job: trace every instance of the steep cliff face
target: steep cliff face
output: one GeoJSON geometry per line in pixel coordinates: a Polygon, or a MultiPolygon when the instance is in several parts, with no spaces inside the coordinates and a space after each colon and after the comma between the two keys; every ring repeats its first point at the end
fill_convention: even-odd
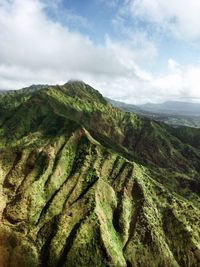
{"type": "Polygon", "coordinates": [[[98,92],[81,82],[71,82],[61,86],[56,86],[7,94],[0,97],[0,174],[0,267],[47,266],[94,266],[139,267],[200,266],[200,151],[187,143],[188,138],[179,138],[179,132],[175,133],[166,126],[147,119],[142,119],[133,114],[122,112],[108,104],[98,92]]]}

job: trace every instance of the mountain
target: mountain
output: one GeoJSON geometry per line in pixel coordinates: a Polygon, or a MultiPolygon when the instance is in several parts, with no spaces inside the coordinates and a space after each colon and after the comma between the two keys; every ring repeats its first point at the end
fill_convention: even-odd
{"type": "Polygon", "coordinates": [[[166,114],[170,115],[175,115],[194,116],[200,116],[200,104],[196,103],[185,102],[175,101],[168,101],[166,102],[158,104],[148,103],[138,106],[142,109],[149,112],[166,114]]]}
{"type": "Polygon", "coordinates": [[[175,101],[167,102],[159,104],[153,104],[149,103],[137,106],[137,105],[128,104],[118,101],[117,101],[107,98],[108,103],[109,102],[116,107],[124,111],[129,112],[133,112],[145,117],[154,119],[176,127],[181,126],[185,126],[197,128],[200,128],[200,104],[195,103],[181,102],[175,101]]]}
{"type": "Polygon", "coordinates": [[[0,96],[0,222],[0,266],[5,267],[40,267],[69,267],[89,266],[144,267],[191,267],[200,266],[200,130],[184,127],[176,129],[159,122],[117,109],[107,102],[99,92],[83,82],[70,82],[60,86],[49,86],[36,90],[12,92],[0,96]]]}
{"type": "Polygon", "coordinates": [[[119,101],[118,101],[108,98],[105,97],[105,99],[115,107],[116,107],[123,110],[127,112],[134,112],[138,114],[142,114],[147,113],[138,106],[137,105],[129,104],[119,101]]]}

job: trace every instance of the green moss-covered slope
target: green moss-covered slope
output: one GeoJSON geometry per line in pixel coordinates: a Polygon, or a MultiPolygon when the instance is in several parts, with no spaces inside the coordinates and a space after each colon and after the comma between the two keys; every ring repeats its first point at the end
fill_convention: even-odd
{"type": "Polygon", "coordinates": [[[126,267],[200,267],[200,151],[198,143],[198,131],[185,128],[183,132],[148,119],[143,119],[133,114],[123,112],[109,105],[96,90],[81,82],[70,82],[62,86],[49,86],[9,93],[0,95],[0,260],[0,267],[34,267],[38,266],[51,267],[107,266],[126,267]]]}

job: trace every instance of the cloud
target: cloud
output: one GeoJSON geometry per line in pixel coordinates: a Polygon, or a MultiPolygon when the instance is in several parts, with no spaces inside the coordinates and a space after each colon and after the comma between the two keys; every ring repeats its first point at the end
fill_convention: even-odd
{"type": "Polygon", "coordinates": [[[170,58],[168,61],[168,67],[169,71],[175,72],[179,70],[180,66],[180,64],[176,61],[174,59],[170,58]]]}
{"type": "Polygon", "coordinates": [[[171,100],[183,100],[196,101],[200,101],[200,92],[199,88],[200,80],[200,65],[190,65],[182,66],[177,62],[172,59],[168,60],[169,69],[169,73],[166,74],[159,77],[154,77],[150,80],[151,88],[153,88],[157,91],[159,91],[159,94],[157,94],[157,100],[160,101],[160,99],[171,100]]]}
{"type": "MultiPolygon", "coordinates": [[[[107,34],[104,44],[100,45],[94,44],[90,38],[76,31],[72,31],[67,27],[56,21],[45,14],[46,6],[43,1],[35,0],[2,0],[0,8],[0,88],[3,89],[14,88],[32,83],[60,83],[72,78],[94,80],[98,81],[102,77],[112,80],[119,77],[131,76],[138,79],[134,72],[136,63],[142,56],[143,52],[135,45],[133,41],[125,42],[114,42],[107,34]]],[[[56,0],[51,2],[50,8],[56,8],[60,3],[56,0]]],[[[149,50],[146,46],[148,53],[148,57],[155,52],[151,46],[149,50]]]]}
{"type": "Polygon", "coordinates": [[[25,0],[4,1],[0,7],[0,53],[1,71],[0,75],[5,77],[5,70],[7,78],[10,70],[10,76],[17,76],[23,80],[24,79],[22,69],[25,69],[30,81],[34,81],[34,75],[39,80],[45,77],[45,72],[47,80],[52,80],[51,76],[47,74],[55,71],[55,82],[57,79],[57,73],[66,73],[66,77],[73,72],[75,74],[79,72],[94,74],[107,74],[112,76],[119,75],[123,75],[125,71],[125,67],[119,61],[117,57],[109,47],[105,46],[95,46],[89,38],[77,32],[72,32],[66,27],[49,19],[44,12],[44,6],[41,1],[25,0]]]}
{"type": "MultiPolygon", "coordinates": [[[[94,43],[89,37],[78,32],[50,17],[46,11],[46,2],[38,0],[1,0],[0,6],[0,89],[15,89],[37,83],[61,84],[70,79],[80,79],[90,84],[100,91],[106,96],[131,103],[143,103],[149,101],[157,102],[172,99],[183,99],[184,97],[189,99],[200,98],[198,87],[200,83],[200,66],[182,66],[172,58],[165,64],[168,65],[168,73],[158,76],[140,66],[149,65],[158,55],[157,48],[147,37],[145,34],[138,31],[133,34],[127,34],[128,38],[115,41],[108,35],[105,36],[105,41],[100,45],[94,43]]],[[[58,5],[60,1],[55,0],[50,2],[58,5]]]]}
{"type": "Polygon", "coordinates": [[[129,10],[133,17],[138,19],[144,22],[152,23],[155,30],[157,26],[157,30],[171,33],[175,37],[180,39],[191,40],[195,40],[200,38],[200,15],[200,1],[196,0],[143,0],[128,0],[126,6],[127,10],[129,10]]]}

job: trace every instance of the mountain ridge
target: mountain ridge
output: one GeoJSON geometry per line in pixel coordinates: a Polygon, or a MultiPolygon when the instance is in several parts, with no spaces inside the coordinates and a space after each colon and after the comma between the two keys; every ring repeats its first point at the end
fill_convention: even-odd
{"type": "Polygon", "coordinates": [[[192,136],[199,137],[199,131],[190,129],[182,133],[164,124],[131,113],[118,110],[105,100],[102,95],[88,85],[78,82],[71,82],[61,86],[51,86],[18,96],[10,94],[0,99],[0,132],[0,187],[1,193],[0,260],[1,266],[89,266],[152,266],[197,266],[200,262],[199,249],[199,213],[200,201],[198,188],[200,184],[199,175],[200,147],[192,136]]]}

